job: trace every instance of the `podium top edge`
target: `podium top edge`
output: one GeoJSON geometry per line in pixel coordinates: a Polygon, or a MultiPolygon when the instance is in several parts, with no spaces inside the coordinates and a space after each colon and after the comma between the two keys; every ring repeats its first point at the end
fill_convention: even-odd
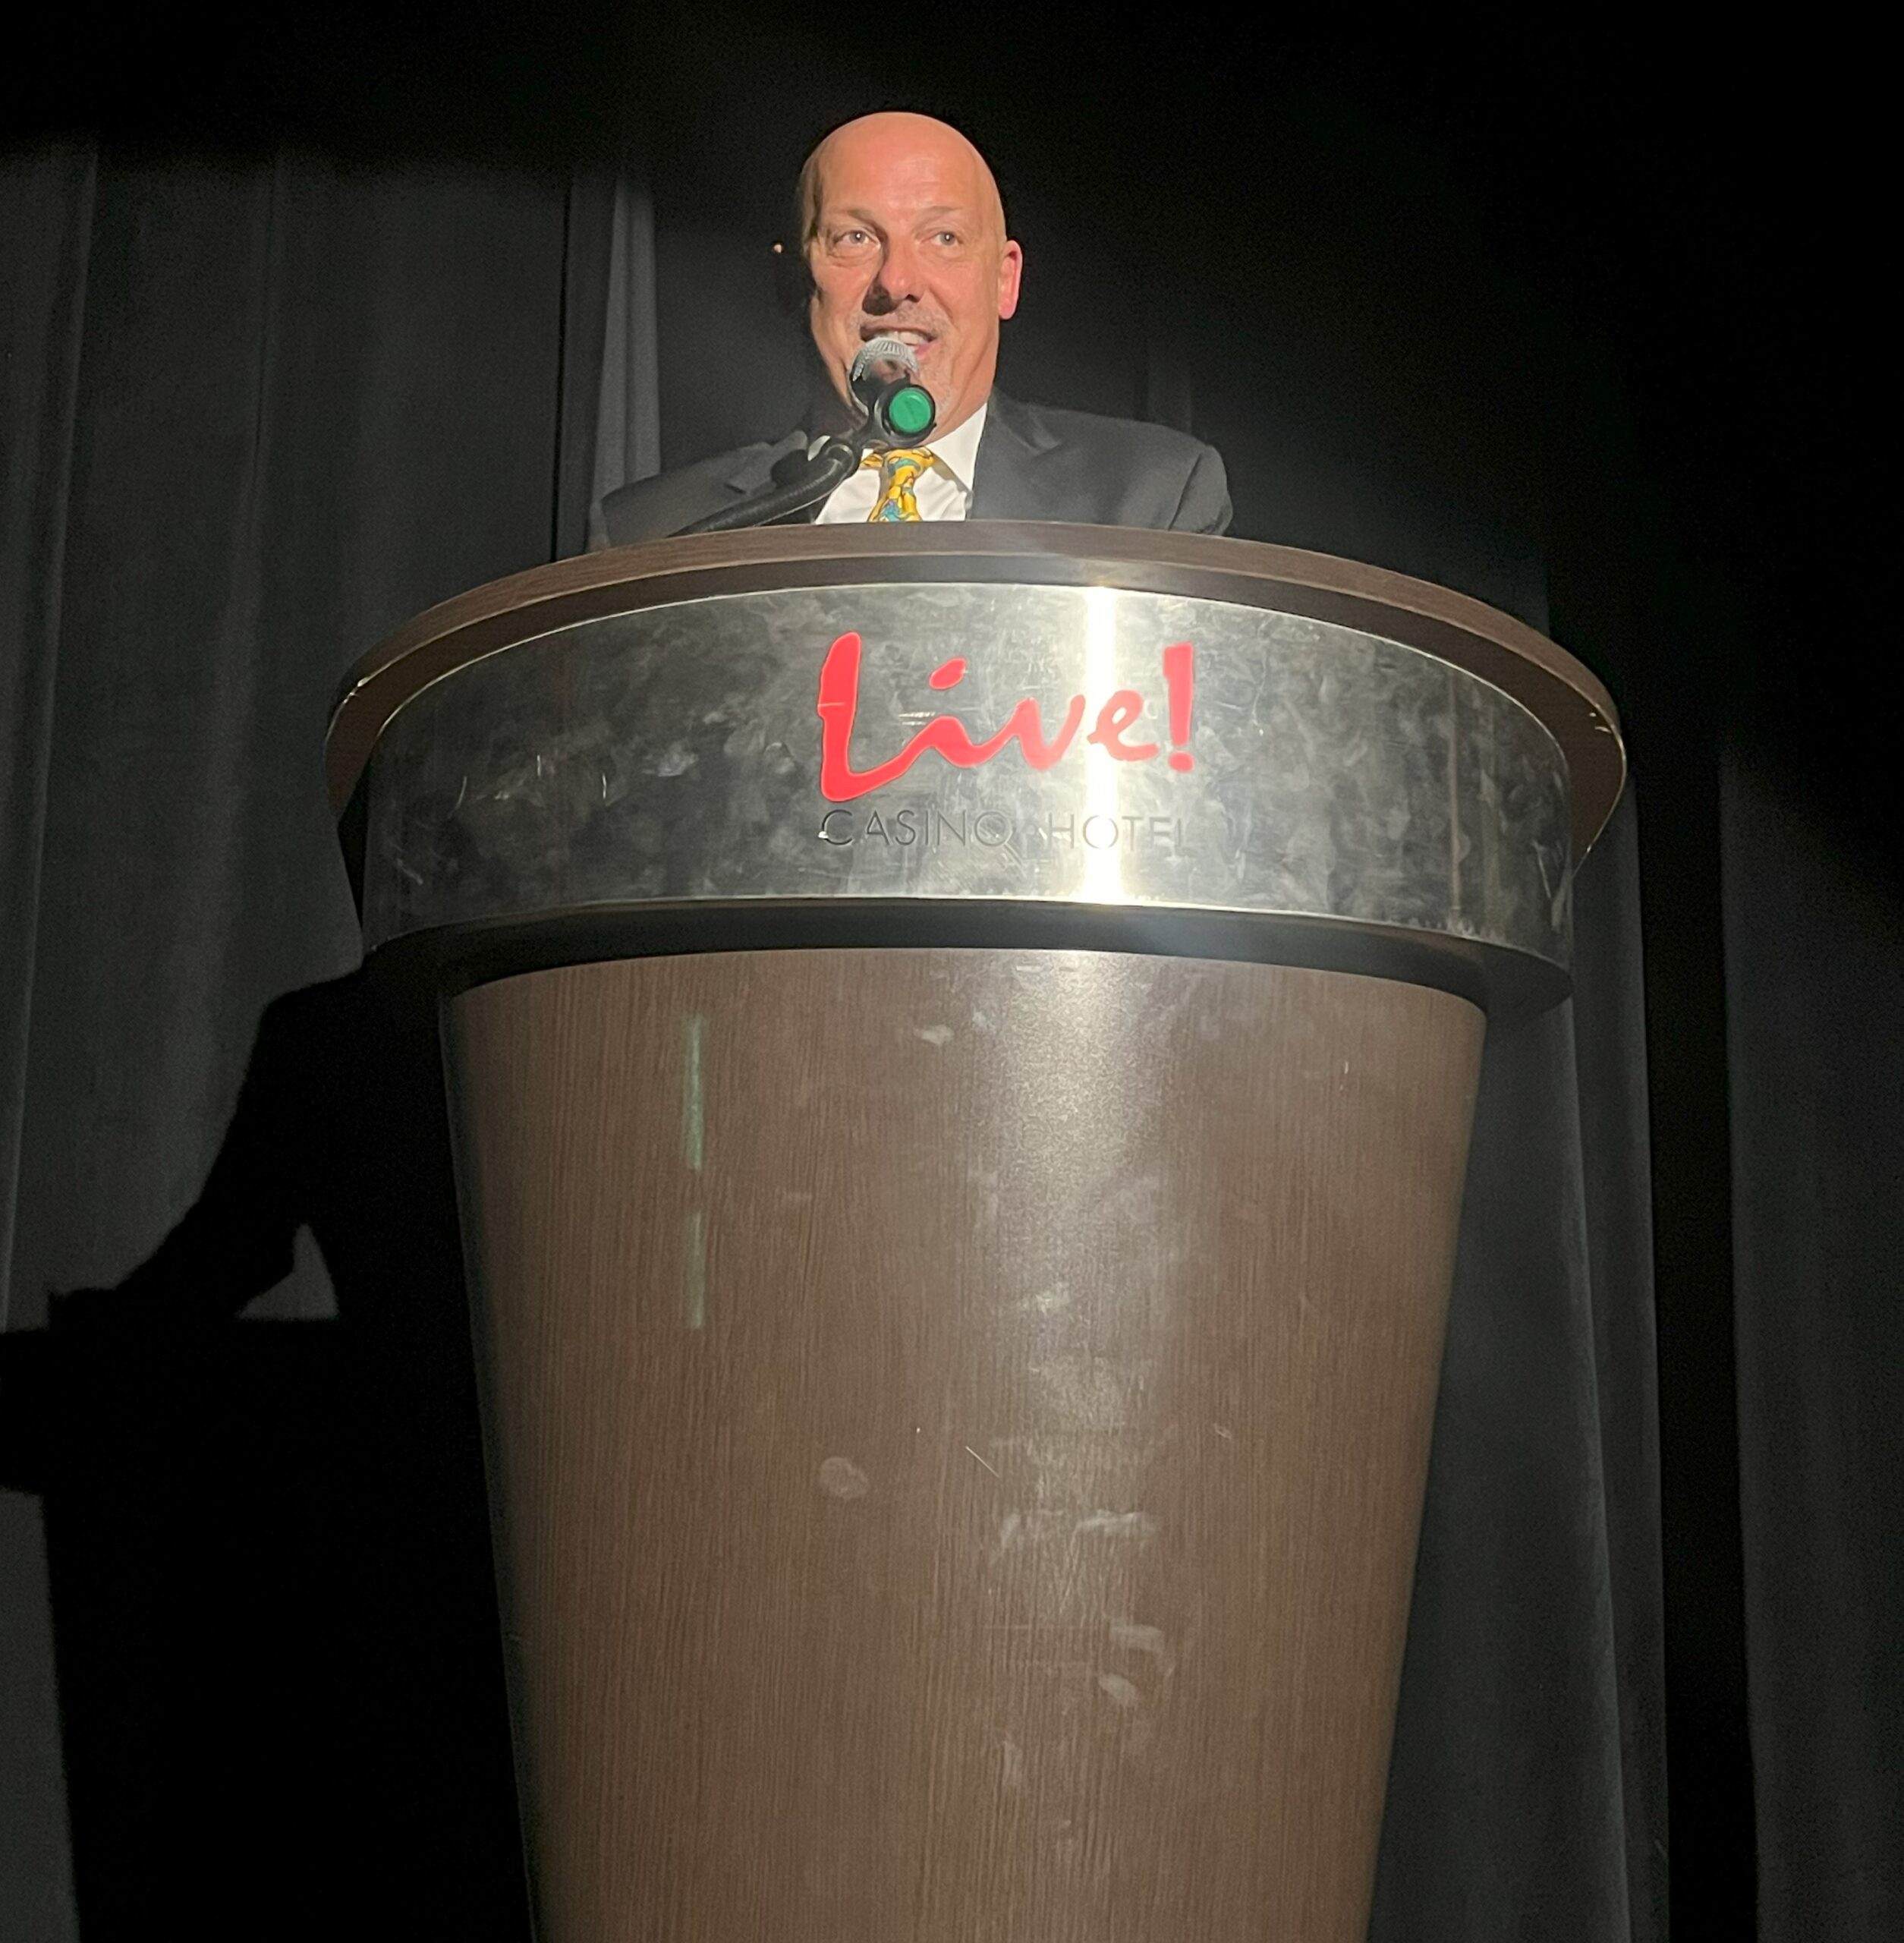
{"type": "Polygon", "coordinates": [[[326,777],[334,811],[344,814],[382,729],[411,697],[459,666],[566,626],[640,608],[717,595],[844,581],[1015,581],[1028,584],[1107,586],[1230,602],[1336,622],[1395,640],[1465,669],[1513,697],[1544,724],[1567,756],[1572,789],[1575,856],[1583,855],[1610,815],[1624,786],[1626,763],[1617,712],[1606,689],[1582,663],[1531,627],[1474,598],[1393,571],[1285,546],[1214,536],[1056,523],[964,521],[876,527],[856,524],[774,527],[653,541],[565,559],[478,586],[426,610],[396,630],[357,663],[341,685],[326,738],[326,777]]]}

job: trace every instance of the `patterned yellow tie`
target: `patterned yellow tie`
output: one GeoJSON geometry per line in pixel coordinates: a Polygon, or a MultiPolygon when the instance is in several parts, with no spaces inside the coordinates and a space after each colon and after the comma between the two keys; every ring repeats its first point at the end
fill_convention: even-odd
{"type": "Polygon", "coordinates": [[[880,495],[867,521],[920,521],[914,490],[918,477],[936,462],[936,455],[928,449],[908,449],[864,455],[861,462],[862,470],[877,467],[880,475],[880,495]]]}

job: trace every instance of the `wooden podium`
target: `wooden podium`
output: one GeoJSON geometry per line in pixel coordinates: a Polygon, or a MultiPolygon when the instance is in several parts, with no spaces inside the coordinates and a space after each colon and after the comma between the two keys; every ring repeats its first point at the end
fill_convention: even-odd
{"type": "Polygon", "coordinates": [[[520,575],[433,609],[356,672],[332,722],[329,768],[375,959],[442,996],[528,1846],[542,1943],[1350,1943],[1366,1926],[1477,1072],[1487,1015],[1555,1003],[1567,991],[1572,870],[1618,797],[1624,761],[1611,703],[1588,672],[1539,635],[1473,601],[1384,572],[1242,541],[1073,527],[968,524],[783,528],[625,549],[520,575]]]}

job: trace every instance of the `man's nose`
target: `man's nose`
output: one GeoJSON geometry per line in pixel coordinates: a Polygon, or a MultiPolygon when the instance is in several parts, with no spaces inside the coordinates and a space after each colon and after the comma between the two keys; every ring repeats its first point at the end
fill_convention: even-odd
{"type": "Polygon", "coordinates": [[[917,301],[921,294],[919,287],[920,254],[908,238],[896,238],[889,240],[868,295],[878,301],[880,308],[895,308],[907,301],[917,301]]]}

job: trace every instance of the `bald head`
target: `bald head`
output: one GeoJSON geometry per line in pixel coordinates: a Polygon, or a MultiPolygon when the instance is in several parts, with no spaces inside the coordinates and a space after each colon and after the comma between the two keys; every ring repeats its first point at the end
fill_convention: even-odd
{"type": "Polygon", "coordinates": [[[970,189],[976,203],[984,209],[1000,243],[1006,239],[1006,223],[1002,203],[993,172],[977,147],[956,128],[930,117],[903,112],[883,112],[855,118],[830,131],[807,156],[800,175],[798,197],[802,248],[810,246],[817,231],[823,198],[823,176],[829,158],[836,158],[841,168],[901,167],[920,154],[935,154],[949,172],[962,167],[968,173],[970,189]]]}
{"type": "Polygon", "coordinates": [[[969,140],[943,121],[911,113],[886,112],[861,117],[832,131],[808,157],[800,179],[801,238],[814,285],[809,319],[814,341],[836,389],[846,395],[848,370],[864,341],[889,332],[913,344],[923,382],[934,395],[940,431],[952,430],[989,397],[996,364],[999,323],[1016,308],[1022,252],[1006,235],[1001,199],[990,168],[969,140]]]}

